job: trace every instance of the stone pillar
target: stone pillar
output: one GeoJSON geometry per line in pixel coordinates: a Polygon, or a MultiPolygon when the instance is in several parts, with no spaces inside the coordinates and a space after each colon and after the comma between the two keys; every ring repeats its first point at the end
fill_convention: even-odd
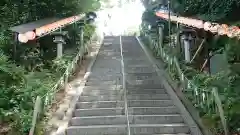
{"type": "Polygon", "coordinates": [[[179,24],[177,22],[177,29],[176,42],[176,50],[177,48],[176,52],[177,54],[176,53],[177,57],[180,57],[181,55],[181,49],[180,36],[179,24]]]}
{"type": "Polygon", "coordinates": [[[57,45],[57,58],[58,58],[62,57],[63,47],[62,48],[63,44],[64,43],[59,42],[57,45]]]}
{"type": "Polygon", "coordinates": [[[191,44],[193,39],[191,35],[183,35],[182,40],[183,40],[184,48],[185,60],[186,62],[190,62],[191,60],[191,50],[190,52],[191,44]]]}
{"type": "Polygon", "coordinates": [[[83,46],[84,44],[84,39],[83,41],[84,37],[84,29],[83,31],[84,27],[85,26],[80,26],[80,46],[83,46]]]}
{"type": "Polygon", "coordinates": [[[158,27],[158,36],[159,42],[158,43],[160,47],[163,47],[163,27],[164,26],[160,25],[158,27]]]}
{"type": "Polygon", "coordinates": [[[61,32],[62,31],[58,32],[54,32],[50,35],[54,35],[55,37],[54,36],[54,41],[53,42],[57,43],[57,58],[61,58],[63,54],[63,44],[65,44],[64,35],[65,37],[67,35],[67,31],[61,32]]]}

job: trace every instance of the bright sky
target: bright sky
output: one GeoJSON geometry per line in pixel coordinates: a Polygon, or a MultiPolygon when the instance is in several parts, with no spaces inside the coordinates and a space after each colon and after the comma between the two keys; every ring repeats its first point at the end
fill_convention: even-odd
{"type": "Polygon", "coordinates": [[[144,8],[140,1],[140,0],[135,1],[137,2],[125,3],[124,4],[122,8],[116,7],[112,9],[108,10],[106,10],[98,17],[100,18],[102,23],[104,24],[103,18],[104,19],[108,21],[106,21],[108,25],[108,26],[104,28],[106,33],[113,33],[114,35],[118,35],[124,32],[124,31],[128,31],[133,28],[138,29],[140,24],[141,24],[141,16],[145,9],[144,8]],[[109,20],[107,16],[109,16],[106,14],[111,14],[111,19],[109,20]]]}

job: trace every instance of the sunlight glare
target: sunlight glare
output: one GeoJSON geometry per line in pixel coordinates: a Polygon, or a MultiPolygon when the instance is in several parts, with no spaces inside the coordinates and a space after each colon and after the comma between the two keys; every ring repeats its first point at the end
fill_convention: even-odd
{"type": "MultiPolygon", "coordinates": [[[[145,10],[140,0],[136,0],[135,2],[124,2],[123,6],[121,7],[115,7],[106,12],[108,13],[107,14],[110,14],[111,16],[110,20],[108,17],[107,21],[108,25],[109,26],[105,27],[105,31],[106,35],[115,35],[115,36],[119,35],[123,35],[124,33],[133,32],[138,32],[139,27],[141,23],[141,20],[142,14],[144,11],[145,10]]],[[[109,15],[105,15],[107,16],[109,15]]]]}

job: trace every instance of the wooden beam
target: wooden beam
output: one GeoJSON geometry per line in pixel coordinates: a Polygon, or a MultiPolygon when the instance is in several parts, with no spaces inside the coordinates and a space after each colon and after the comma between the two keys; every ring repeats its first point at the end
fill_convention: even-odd
{"type": "Polygon", "coordinates": [[[196,57],[202,48],[203,44],[205,43],[206,39],[203,39],[197,50],[194,55],[190,62],[191,64],[196,57]]]}

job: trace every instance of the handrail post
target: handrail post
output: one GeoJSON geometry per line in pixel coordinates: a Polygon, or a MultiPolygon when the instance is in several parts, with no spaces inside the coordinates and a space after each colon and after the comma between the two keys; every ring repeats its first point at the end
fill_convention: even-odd
{"type": "Polygon", "coordinates": [[[35,103],[33,116],[32,121],[32,126],[30,130],[29,135],[34,135],[34,133],[37,121],[39,115],[41,111],[41,100],[40,96],[37,96],[35,103]]]}
{"type": "Polygon", "coordinates": [[[219,95],[217,90],[218,89],[214,87],[212,90],[212,91],[214,98],[215,102],[216,102],[219,113],[224,130],[225,134],[226,135],[230,134],[228,132],[228,130],[227,124],[224,113],[222,106],[221,99],[220,101],[219,95]]]}

